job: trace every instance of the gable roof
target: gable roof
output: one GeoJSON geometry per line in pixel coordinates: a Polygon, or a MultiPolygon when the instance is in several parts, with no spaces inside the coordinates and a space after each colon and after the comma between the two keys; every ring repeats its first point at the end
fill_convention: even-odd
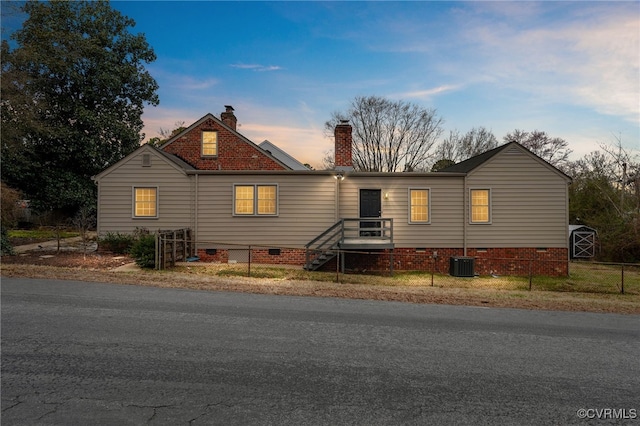
{"type": "Polygon", "coordinates": [[[195,168],[194,167],[177,156],[173,154],[163,151],[153,146],[150,147],[154,149],[155,153],[156,152],[163,156],[176,165],[180,167],[185,170],[195,170],[195,168]]]}
{"type": "Polygon", "coordinates": [[[158,155],[166,160],[168,164],[169,164],[178,170],[184,173],[188,170],[194,170],[193,167],[175,155],[161,151],[155,146],[148,144],[143,144],[134,151],[120,160],[99,173],[92,177],[92,180],[96,181],[107,175],[135,156],[145,151],[150,151],[158,155]]]}
{"type": "Polygon", "coordinates": [[[437,172],[451,172],[468,173],[474,169],[490,159],[507,146],[516,142],[511,142],[480,154],[440,170],[437,172]]]}
{"type": "Polygon", "coordinates": [[[301,163],[296,159],[269,141],[266,140],[261,143],[258,146],[278,159],[292,170],[309,170],[305,165],[301,163]]]}
{"type": "Polygon", "coordinates": [[[290,167],[274,155],[267,151],[266,151],[256,144],[241,134],[236,130],[228,126],[220,119],[208,112],[207,114],[192,124],[181,132],[171,137],[157,148],[164,152],[164,148],[199,126],[207,120],[213,120],[219,125],[235,135],[242,141],[248,144],[262,154],[266,156],[282,166],[286,169],[291,169],[290,167]]]}
{"type": "Polygon", "coordinates": [[[505,144],[498,147],[475,156],[461,162],[437,171],[440,172],[469,173],[484,164],[497,155],[505,151],[514,147],[533,158],[571,182],[572,178],[570,177],[560,170],[532,152],[517,142],[513,141],[505,144]]]}

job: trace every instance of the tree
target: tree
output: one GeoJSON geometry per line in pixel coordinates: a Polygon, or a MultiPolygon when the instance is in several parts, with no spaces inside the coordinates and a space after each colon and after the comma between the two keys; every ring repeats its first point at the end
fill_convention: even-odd
{"type": "Polygon", "coordinates": [[[183,121],[175,121],[175,128],[171,131],[164,128],[160,128],[159,131],[160,137],[156,137],[150,138],[147,142],[147,144],[158,147],[165,143],[167,140],[185,130],[187,128],[184,126],[185,122],[183,121]]]}
{"type": "Polygon", "coordinates": [[[462,136],[458,130],[450,131],[449,136],[445,138],[436,150],[437,167],[447,164],[445,160],[456,163],[463,161],[474,156],[490,150],[498,146],[498,141],[491,131],[483,127],[474,127],[462,136]]]}
{"type": "Polygon", "coordinates": [[[113,10],[107,1],[91,2],[85,1],[71,2],[54,0],[50,2],[26,2],[22,8],[27,17],[21,28],[11,35],[12,43],[2,42],[2,131],[3,179],[11,186],[23,191],[38,210],[64,209],[71,214],[81,206],[94,202],[97,190],[89,178],[139,147],[143,123],[141,117],[145,104],[158,105],[157,84],[143,66],[156,59],[143,34],[129,34],[129,28],[135,25],[134,21],[113,10]]]}
{"type": "Polygon", "coordinates": [[[568,148],[568,142],[561,138],[552,138],[546,132],[535,130],[531,132],[527,132],[522,130],[517,129],[503,137],[504,142],[510,142],[514,141],[519,143],[555,167],[563,170],[567,167],[569,156],[573,150],[568,148]]]}
{"type": "Polygon", "coordinates": [[[184,121],[176,121],[174,124],[174,129],[170,131],[170,130],[162,128],[159,129],[159,133],[164,141],[165,141],[178,134],[186,129],[184,121]]]}
{"type": "Polygon", "coordinates": [[[638,156],[623,149],[619,139],[617,146],[601,145],[601,150],[594,152],[575,162],[569,164],[568,172],[574,179],[569,189],[570,205],[570,223],[586,225],[597,230],[600,247],[599,260],[635,262],[640,261],[640,199],[637,184],[640,173],[640,162],[638,156]]]}
{"type": "Polygon", "coordinates": [[[347,112],[333,112],[330,120],[325,123],[325,130],[332,135],[334,127],[342,120],[348,120],[353,128],[353,160],[355,169],[361,171],[393,172],[426,169],[430,158],[430,151],[442,131],[442,119],[437,116],[435,110],[423,108],[417,105],[401,101],[390,101],[381,96],[355,97],[347,112]]]}
{"type": "Polygon", "coordinates": [[[447,159],[440,159],[434,163],[431,169],[431,172],[435,172],[439,171],[456,164],[455,161],[447,159]]]}

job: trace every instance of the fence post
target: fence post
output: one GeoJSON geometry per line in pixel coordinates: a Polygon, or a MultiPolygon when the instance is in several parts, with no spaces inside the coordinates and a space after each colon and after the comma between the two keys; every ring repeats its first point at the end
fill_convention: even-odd
{"type": "Polygon", "coordinates": [[[248,277],[252,276],[251,275],[251,245],[249,245],[248,248],[248,277]]]}
{"type": "Polygon", "coordinates": [[[186,228],[183,228],[182,231],[182,249],[183,253],[182,256],[182,260],[184,263],[187,259],[187,232],[186,228]]]}
{"type": "Polygon", "coordinates": [[[155,236],[155,269],[158,270],[160,269],[159,258],[159,251],[160,247],[159,240],[159,233],[156,233],[155,236]]]}
{"type": "Polygon", "coordinates": [[[624,263],[622,263],[621,268],[621,294],[624,294],[624,263]]]}
{"type": "Polygon", "coordinates": [[[171,265],[172,267],[175,266],[177,254],[177,240],[176,231],[173,231],[172,234],[173,239],[172,252],[172,256],[171,265]]]}
{"type": "Polygon", "coordinates": [[[529,291],[533,290],[532,289],[532,260],[529,260],[529,291]]]}
{"type": "Polygon", "coordinates": [[[433,288],[434,284],[434,280],[435,262],[435,256],[432,255],[431,257],[432,259],[431,277],[431,285],[433,288]]]}

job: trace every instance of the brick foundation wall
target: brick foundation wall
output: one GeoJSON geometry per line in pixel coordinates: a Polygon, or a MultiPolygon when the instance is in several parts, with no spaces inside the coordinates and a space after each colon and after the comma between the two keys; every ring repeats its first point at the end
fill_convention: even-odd
{"type": "MultiPolygon", "coordinates": [[[[304,265],[305,261],[306,251],[302,249],[279,249],[273,248],[271,253],[269,248],[264,248],[251,248],[251,262],[259,264],[292,265],[304,265]],[[278,255],[273,250],[280,250],[278,255]]],[[[207,249],[197,249],[198,256],[202,262],[214,262],[227,263],[232,256],[238,258],[240,262],[244,262],[248,261],[248,249],[216,249],[216,254],[207,254],[207,249]]]]}
{"type": "MultiPolygon", "coordinates": [[[[518,276],[529,276],[530,270],[533,275],[556,276],[565,276],[569,274],[568,250],[563,248],[538,249],[534,248],[499,248],[495,249],[467,249],[467,257],[474,257],[474,273],[481,275],[488,275],[492,274],[518,276]]],[[[463,249],[453,249],[429,248],[418,250],[414,248],[396,248],[393,252],[393,260],[394,270],[419,270],[430,271],[435,268],[435,273],[448,274],[450,269],[450,257],[463,256],[463,249]]],[[[385,250],[376,255],[357,253],[347,254],[345,261],[345,269],[355,271],[382,271],[389,270],[390,252],[385,250]]]]}
{"type": "MultiPolygon", "coordinates": [[[[564,248],[537,249],[533,248],[495,248],[493,249],[467,249],[467,256],[475,258],[474,265],[474,273],[481,275],[497,274],[501,275],[528,276],[530,271],[533,275],[556,276],[565,276],[569,274],[568,250],[564,248]]],[[[414,248],[396,248],[393,252],[394,270],[409,270],[432,271],[441,274],[448,274],[450,269],[450,258],[464,255],[462,249],[427,248],[418,250],[414,248]]],[[[386,250],[367,253],[347,253],[345,259],[345,268],[348,272],[377,271],[388,271],[391,252],[386,250]]],[[[251,262],[258,264],[272,264],[305,265],[305,249],[279,249],[279,254],[269,253],[269,248],[251,248],[251,262]]],[[[248,262],[248,249],[216,249],[216,254],[207,254],[205,249],[198,249],[198,255],[202,261],[228,263],[230,255],[240,262],[248,262]]],[[[321,271],[335,271],[337,266],[335,259],[322,266],[321,271]]]]}
{"type": "Polygon", "coordinates": [[[197,169],[204,170],[286,170],[286,168],[267,156],[254,146],[239,138],[237,134],[231,132],[212,119],[208,119],[172,143],[163,148],[163,151],[176,155],[197,169]],[[218,153],[217,157],[202,157],[201,153],[202,131],[218,131],[217,145],[218,153]]]}

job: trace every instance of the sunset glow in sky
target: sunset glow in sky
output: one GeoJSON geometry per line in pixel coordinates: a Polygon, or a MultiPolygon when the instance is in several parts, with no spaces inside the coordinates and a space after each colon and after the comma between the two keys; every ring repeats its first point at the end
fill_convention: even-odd
{"type": "Polygon", "coordinates": [[[513,129],[540,130],[568,141],[576,159],[619,136],[628,148],[640,150],[640,2],[336,2],[113,2],[111,6],[137,22],[133,32],[143,32],[159,58],[147,67],[159,84],[160,106],[146,108],[144,116],[146,139],[159,135],[160,128],[172,130],[179,121],[188,125],[210,112],[218,117],[226,105],[234,105],[240,133],[257,143],[267,139],[303,162],[319,166],[324,153],[332,147],[332,141],[323,135],[323,125],[333,111],[346,109],[355,96],[377,95],[435,109],[444,120],[445,134],[455,129],[463,133],[478,125],[491,129],[499,140],[513,129]]]}

